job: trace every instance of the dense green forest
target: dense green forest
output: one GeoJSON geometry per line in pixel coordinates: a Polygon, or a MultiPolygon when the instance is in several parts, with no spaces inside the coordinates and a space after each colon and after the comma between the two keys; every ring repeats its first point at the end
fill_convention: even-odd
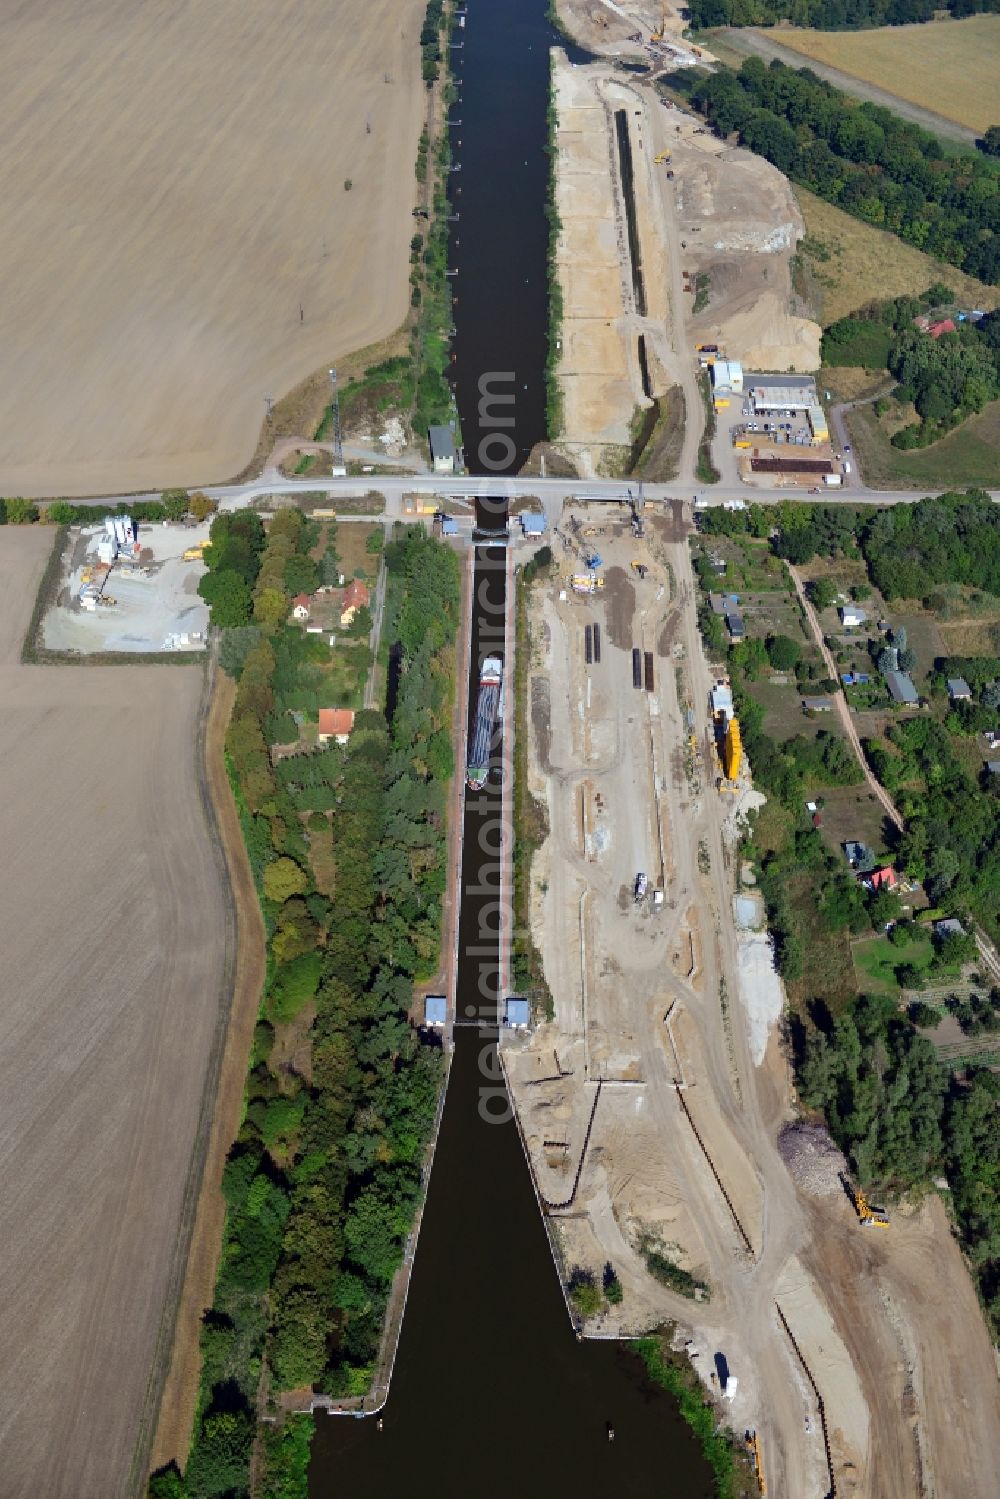
{"type": "Polygon", "coordinates": [[[997,0],[949,0],[942,6],[934,0],[687,0],[691,26],[698,29],[727,26],[766,26],[788,19],[796,26],[816,29],[845,30],[929,22],[938,10],[948,10],[953,17],[959,18],[982,12],[995,12],[998,8],[997,0]]]}
{"type": "MultiPolygon", "coordinates": [[[[252,623],[223,632],[223,650],[239,682],[225,750],[269,939],[267,981],[248,1074],[244,1120],[225,1169],[226,1228],[215,1298],[202,1330],[202,1375],[194,1440],[185,1472],[159,1475],[150,1492],[174,1499],[246,1496],[259,1396],[309,1386],[339,1394],[360,1394],[369,1387],[390,1286],[420,1197],[424,1151],[433,1123],[442,1075],[440,1049],[419,1043],[409,1019],[414,986],[437,969],[446,874],[445,805],[453,763],[450,731],[459,594],[458,563],[452,552],[413,527],[386,548],[388,586],[384,629],[403,651],[398,697],[391,725],[378,712],[358,712],[349,742],[271,762],[270,751],[302,665],[301,630],[287,621],[291,598],[285,581],[306,562],[319,530],[291,508],[274,517],[264,542],[253,522],[237,528],[227,515],[213,526],[213,548],[250,591],[252,623]],[[290,1030],[308,1039],[308,1066],[283,1044],[290,1030]]],[[[296,1499],[303,1494],[311,1421],[302,1417],[264,1435],[258,1454],[267,1499],[296,1499]]]]}
{"type": "Polygon", "coordinates": [[[986,161],[975,156],[946,157],[937,137],[881,107],[855,101],[809,71],[751,57],[735,73],[724,68],[709,74],[672,74],[671,85],[687,94],[721,137],[737,132],[741,143],[770,160],[785,174],[859,219],[895,233],[908,242],[990,284],[1000,281],[1000,178],[986,161]]]}
{"type": "Polygon", "coordinates": [[[823,334],[822,361],[828,366],[863,366],[870,369],[886,368],[898,381],[892,395],[900,402],[913,402],[919,419],[893,434],[891,442],[902,450],[928,445],[1000,396],[1000,318],[996,313],[958,323],[954,332],[944,332],[935,338],[915,325],[915,319],[937,305],[953,303],[953,296],[946,286],[933,286],[921,297],[906,296],[869,306],[832,324],[823,334]]]}

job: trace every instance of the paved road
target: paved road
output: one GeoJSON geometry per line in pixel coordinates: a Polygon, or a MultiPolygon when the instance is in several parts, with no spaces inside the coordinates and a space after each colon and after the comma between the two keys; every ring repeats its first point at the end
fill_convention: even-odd
{"type": "MultiPolygon", "coordinates": [[[[571,501],[626,502],[629,491],[636,493],[636,481],[497,476],[489,477],[428,475],[419,477],[372,476],[332,479],[319,478],[287,479],[273,473],[269,473],[243,484],[204,487],[203,493],[219,500],[222,509],[236,509],[267,496],[323,492],[335,506],[337,496],[357,498],[374,491],[385,496],[385,519],[411,521],[428,518],[403,512],[403,495],[473,502],[478,497],[536,498],[541,501],[551,527],[559,522],[564,504],[571,501]]],[[[859,488],[851,491],[787,488],[777,491],[758,491],[744,485],[694,487],[690,481],[644,484],[645,499],[657,503],[679,499],[690,502],[695,495],[709,507],[729,502],[775,504],[789,499],[821,504],[848,497],[853,502],[881,506],[915,503],[926,491],[871,490],[859,488]]],[[[160,498],[159,491],[146,494],[101,497],[94,500],[95,509],[135,500],[160,498]]],[[[372,515],[338,515],[338,522],[371,521],[372,515]]],[[[1000,502],[1000,490],[991,490],[991,498],[1000,502]]],[[[458,524],[469,523],[460,515],[458,524]]]]}

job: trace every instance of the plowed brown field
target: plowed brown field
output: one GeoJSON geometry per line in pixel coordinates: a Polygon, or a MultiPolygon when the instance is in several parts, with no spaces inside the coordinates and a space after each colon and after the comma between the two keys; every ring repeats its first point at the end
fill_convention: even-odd
{"type": "Polygon", "coordinates": [[[0,8],[0,199],[5,205],[0,250],[0,473],[5,494],[96,494],[221,480],[243,467],[253,452],[268,396],[279,397],[317,367],[388,335],[406,317],[415,153],[423,106],[418,40],[422,0],[211,0],[16,0],[0,8]]]}
{"type": "Polygon", "coordinates": [[[41,667],[20,665],[18,653],[33,593],[53,540],[51,530],[6,528],[0,546],[0,749],[7,790],[0,804],[0,845],[4,849],[0,936],[4,954],[0,1142],[0,1302],[4,1309],[4,1374],[0,1399],[3,1499],[115,1499],[124,1494],[145,1408],[161,1320],[178,1265],[178,1238],[208,1063],[223,998],[227,917],[224,884],[200,797],[197,734],[203,675],[199,667],[41,667]]]}

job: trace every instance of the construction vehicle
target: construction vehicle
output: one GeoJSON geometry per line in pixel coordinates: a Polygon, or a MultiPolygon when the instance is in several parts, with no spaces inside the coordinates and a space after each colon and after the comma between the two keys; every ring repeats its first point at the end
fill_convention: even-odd
{"type": "Polygon", "coordinates": [[[890,1219],[885,1209],[869,1204],[865,1195],[859,1187],[852,1191],[854,1205],[861,1226],[876,1227],[888,1227],[890,1219]]]}
{"type": "Polygon", "coordinates": [[[648,877],[644,872],[638,872],[635,878],[634,887],[634,900],[637,904],[644,899],[648,890],[648,877]]]}
{"type": "Polygon", "coordinates": [[[188,561],[193,561],[202,560],[204,551],[210,542],[206,539],[186,549],[183,554],[183,560],[188,561]]]}
{"type": "Polygon", "coordinates": [[[638,560],[634,559],[631,562],[631,568],[637,572],[640,580],[644,579],[648,571],[648,566],[638,560]]]}
{"type": "Polygon", "coordinates": [[[628,489],[627,493],[631,516],[631,527],[634,538],[641,539],[644,535],[644,522],[642,513],[644,508],[643,486],[640,481],[638,488],[638,495],[634,496],[632,490],[628,489]]]}
{"type": "Polygon", "coordinates": [[[595,551],[585,549],[582,555],[585,566],[592,571],[598,569],[602,564],[603,559],[600,554],[595,551]]]}
{"type": "Polygon", "coordinates": [[[650,37],[650,42],[659,44],[663,41],[666,31],[666,5],[661,6],[661,20],[659,28],[651,32],[650,37]]]}
{"type": "Polygon", "coordinates": [[[671,161],[671,152],[664,150],[654,156],[654,163],[658,165],[671,161]]]}
{"type": "Polygon", "coordinates": [[[722,748],[722,759],[723,767],[727,780],[731,782],[737,779],[740,771],[742,756],[741,734],[738,721],[735,717],[731,717],[728,722],[723,739],[722,748]]]}
{"type": "Polygon", "coordinates": [[[604,579],[591,572],[579,574],[573,574],[571,578],[571,587],[574,592],[580,594],[591,594],[605,587],[604,579]]]}
{"type": "Polygon", "coordinates": [[[764,1497],[767,1493],[767,1489],[762,1460],[759,1438],[755,1430],[748,1430],[745,1434],[745,1445],[752,1463],[759,1493],[764,1497]]]}

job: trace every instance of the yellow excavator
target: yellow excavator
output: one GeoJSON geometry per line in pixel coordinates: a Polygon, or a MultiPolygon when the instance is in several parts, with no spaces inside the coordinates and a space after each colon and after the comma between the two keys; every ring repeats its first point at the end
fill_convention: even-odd
{"type": "Polygon", "coordinates": [[[654,160],[655,164],[661,164],[669,162],[671,159],[670,151],[663,151],[655,155],[654,160]]]}
{"type": "Polygon", "coordinates": [[[859,1187],[853,1190],[854,1205],[858,1216],[859,1222],[862,1226],[887,1228],[890,1222],[889,1217],[883,1208],[873,1206],[869,1204],[865,1195],[859,1187]]]}
{"type": "Polygon", "coordinates": [[[651,32],[650,41],[654,43],[659,43],[663,40],[666,29],[666,7],[664,4],[661,9],[661,22],[659,28],[651,32]]]}

